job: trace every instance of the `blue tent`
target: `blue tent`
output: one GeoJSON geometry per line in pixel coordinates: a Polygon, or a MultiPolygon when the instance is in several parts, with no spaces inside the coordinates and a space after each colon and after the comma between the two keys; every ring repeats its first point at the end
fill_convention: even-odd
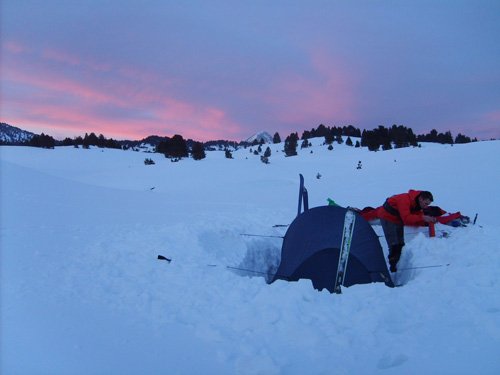
{"type": "MultiPolygon", "coordinates": [[[[310,279],[315,289],[321,290],[325,288],[332,293],[339,292],[340,286],[335,288],[339,267],[339,263],[345,230],[344,224],[348,208],[330,205],[317,207],[310,209],[305,206],[306,210],[298,215],[288,228],[283,241],[281,253],[281,261],[277,271],[271,282],[280,279],[290,281],[296,281],[300,279],[310,279]]],[[[369,223],[355,212],[355,218],[351,237],[341,284],[346,287],[357,284],[363,284],[375,282],[383,282],[390,287],[394,287],[378,237],[369,223]]],[[[301,177],[301,189],[299,197],[299,213],[301,202],[305,200],[302,195],[307,192],[303,187],[303,182],[301,177]]]]}

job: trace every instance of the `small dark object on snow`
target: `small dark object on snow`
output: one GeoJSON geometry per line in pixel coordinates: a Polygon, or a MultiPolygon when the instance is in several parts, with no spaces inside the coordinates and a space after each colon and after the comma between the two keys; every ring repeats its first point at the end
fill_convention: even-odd
{"type": "Polygon", "coordinates": [[[167,258],[166,257],[162,255],[158,255],[157,259],[160,260],[166,260],[169,264],[171,261],[171,259],[167,258]]]}

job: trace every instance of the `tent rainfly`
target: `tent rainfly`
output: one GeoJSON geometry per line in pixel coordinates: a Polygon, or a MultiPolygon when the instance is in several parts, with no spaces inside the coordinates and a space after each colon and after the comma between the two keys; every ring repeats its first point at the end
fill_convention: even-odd
{"type": "Polygon", "coordinates": [[[357,284],[364,284],[376,282],[383,282],[389,287],[394,287],[378,237],[369,223],[358,214],[350,209],[332,205],[317,207],[310,209],[304,204],[305,211],[300,213],[302,201],[307,202],[307,191],[303,186],[303,179],[301,175],[301,186],[299,194],[299,213],[286,232],[282,246],[280,264],[271,282],[278,280],[296,281],[300,279],[310,279],[315,289],[321,290],[325,288],[332,293],[340,293],[340,285],[347,287],[357,284]]]}

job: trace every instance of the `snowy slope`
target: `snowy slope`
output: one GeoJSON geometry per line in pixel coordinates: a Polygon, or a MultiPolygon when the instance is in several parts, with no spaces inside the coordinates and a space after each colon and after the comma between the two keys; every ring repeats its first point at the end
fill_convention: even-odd
{"type": "Polygon", "coordinates": [[[0,144],[19,144],[24,143],[32,139],[35,134],[21,129],[4,123],[0,123],[0,144]]]}
{"type": "Polygon", "coordinates": [[[253,143],[255,141],[261,142],[262,141],[265,143],[272,143],[273,139],[273,138],[268,132],[262,131],[261,131],[246,139],[245,142],[249,143],[253,143]]]}
{"type": "Polygon", "coordinates": [[[497,374],[500,370],[500,302],[498,266],[500,262],[498,199],[500,141],[448,146],[425,144],[420,148],[373,152],[337,144],[330,152],[316,139],[312,148],[300,150],[297,157],[285,158],[280,145],[272,145],[271,165],[264,164],[246,148],[233,153],[234,160],[225,159],[224,152],[208,152],[205,160],[173,163],[161,155],[115,150],[60,148],[54,150],[1,146],[1,374],[139,374],[306,374],[497,374]],[[283,235],[286,229],[271,226],[289,223],[295,217],[299,172],[305,176],[312,207],[325,204],[329,196],[340,204],[360,207],[381,204],[387,196],[414,188],[431,190],[439,207],[473,216],[479,213],[477,226],[452,230],[449,238],[428,238],[424,231],[409,227],[401,267],[451,264],[443,267],[423,268],[397,274],[404,287],[392,289],[380,284],[352,286],[339,295],[315,291],[308,280],[292,283],[278,281],[269,286],[261,275],[227,269],[226,265],[264,272],[279,261],[281,239],[240,236],[244,234],[283,235]],[[158,253],[173,259],[171,263],[157,260],[158,253]],[[145,157],[155,159],[156,165],[144,166],[145,157]]]}

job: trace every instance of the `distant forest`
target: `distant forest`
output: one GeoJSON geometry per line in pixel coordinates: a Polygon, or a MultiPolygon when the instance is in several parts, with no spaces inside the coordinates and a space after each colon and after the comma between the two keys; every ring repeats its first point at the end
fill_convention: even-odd
{"type": "Polygon", "coordinates": [[[90,146],[94,146],[102,148],[112,148],[121,149],[122,147],[116,140],[105,138],[102,134],[98,136],[95,133],[87,134],[83,137],[79,136],[73,139],[67,138],[62,141],[55,140],[52,136],[43,133],[39,135],[33,135],[31,139],[21,143],[16,143],[14,144],[45,148],[53,148],[56,146],[72,146],[85,148],[89,148],[90,146]]]}
{"type": "MultiPolygon", "coordinates": [[[[394,125],[388,128],[380,126],[372,130],[361,130],[351,125],[340,127],[331,127],[321,124],[316,128],[304,131],[299,139],[298,132],[293,132],[286,137],[284,143],[284,151],[288,157],[295,155],[300,139],[302,149],[310,145],[308,140],[312,138],[324,137],[324,144],[332,149],[334,143],[344,143],[349,146],[360,147],[367,147],[370,151],[386,150],[405,147],[418,147],[418,142],[430,142],[444,144],[456,144],[474,142],[478,140],[459,133],[454,139],[450,131],[440,133],[434,129],[427,134],[415,135],[412,129],[401,125],[394,125]],[[357,138],[355,144],[350,138],[357,138]]],[[[70,146],[86,148],[93,146],[102,148],[131,149],[139,150],[144,144],[149,144],[155,148],[149,151],[164,154],[166,158],[179,159],[191,155],[195,160],[204,159],[206,150],[226,150],[226,157],[231,158],[231,151],[239,148],[265,144],[264,140],[256,140],[251,143],[222,140],[210,141],[204,143],[191,140],[185,140],[180,134],[169,137],[151,136],[139,141],[118,141],[106,138],[102,133],[98,136],[94,133],[86,133],[84,137],[67,138],[62,141],[56,141],[51,136],[43,134],[35,135],[23,144],[36,147],[53,148],[57,146],[70,146]]],[[[280,135],[277,131],[272,138],[274,144],[283,142],[280,135]]]]}
{"type": "MultiPolygon", "coordinates": [[[[308,147],[308,138],[325,137],[325,144],[328,144],[330,149],[334,147],[331,145],[335,142],[342,144],[344,142],[343,138],[347,137],[345,142],[347,146],[364,147],[368,147],[369,151],[388,150],[394,148],[411,147],[409,146],[418,147],[418,142],[428,142],[444,144],[465,143],[478,141],[459,133],[454,140],[451,132],[439,133],[434,128],[430,133],[421,135],[415,135],[412,129],[401,125],[394,125],[389,128],[381,126],[372,130],[361,130],[350,125],[342,127],[329,127],[322,124],[316,128],[309,131],[304,131],[301,138],[302,142],[301,148],[308,147]],[[361,138],[354,145],[351,137],[361,138]]],[[[298,133],[291,133],[285,140],[285,145],[284,150],[287,156],[291,156],[296,154],[296,148],[299,140],[298,133]]],[[[274,139],[279,138],[279,134],[275,133],[274,139]]]]}

